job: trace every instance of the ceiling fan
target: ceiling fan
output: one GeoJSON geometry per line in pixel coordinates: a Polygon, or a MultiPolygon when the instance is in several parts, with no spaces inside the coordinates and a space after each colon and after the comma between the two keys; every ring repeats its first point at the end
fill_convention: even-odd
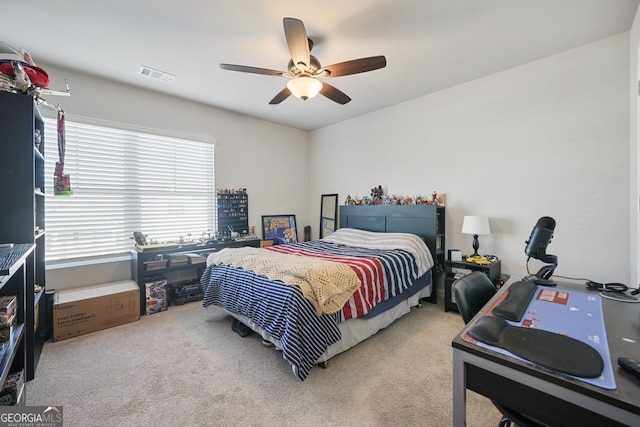
{"type": "Polygon", "coordinates": [[[284,77],[289,78],[288,85],[272,99],[268,104],[279,104],[293,94],[295,96],[303,100],[310,99],[319,93],[335,102],[344,105],[352,99],[343,92],[331,85],[318,79],[345,76],[379,69],[386,67],[386,58],[382,56],[374,56],[337,63],[323,68],[318,59],[310,54],[313,44],[312,40],[308,38],[303,22],[298,19],[285,17],[283,20],[285,36],[291,57],[287,67],[287,71],[280,71],[256,67],[221,63],[220,68],[227,70],[284,77]]]}

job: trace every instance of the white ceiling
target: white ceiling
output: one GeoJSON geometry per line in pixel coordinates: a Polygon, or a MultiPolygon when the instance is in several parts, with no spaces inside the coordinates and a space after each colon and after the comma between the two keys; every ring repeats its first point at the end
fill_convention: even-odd
{"type": "MultiPolygon", "coordinates": [[[[315,129],[482,77],[629,30],[640,0],[325,0],[321,1],[259,0],[109,0],[31,0],[3,2],[0,40],[16,49],[28,51],[36,63],[43,62],[170,94],[228,110],[306,130],[315,129]],[[275,106],[267,104],[286,84],[286,78],[226,71],[218,66],[223,62],[285,71],[289,57],[282,21],[282,17],[295,17],[304,22],[308,35],[315,43],[312,53],[325,65],[368,56],[386,55],[387,68],[366,73],[330,79],[330,83],[351,97],[351,103],[340,105],[320,96],[304,102],[292,97],[275,106]],[[141,64],[176,75],[175,80],[169,84],[141,77],[137,73],[141,64]]],[[[52,81],[51,89],[63,89],[64,82],[52,81]]]]}

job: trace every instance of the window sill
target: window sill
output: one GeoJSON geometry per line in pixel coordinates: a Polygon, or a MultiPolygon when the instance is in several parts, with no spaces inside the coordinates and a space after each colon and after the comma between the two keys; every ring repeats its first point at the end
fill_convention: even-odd
{"type": "Polygon", "coordinates": [[[119,255],[115,255],[100,257],[80,259],[56,261],[46,263],[46,270],[51,270],[62,269],[102,264],[120,262],[127,262],[131,261],[131,254],[121,254],[119,255]]]}

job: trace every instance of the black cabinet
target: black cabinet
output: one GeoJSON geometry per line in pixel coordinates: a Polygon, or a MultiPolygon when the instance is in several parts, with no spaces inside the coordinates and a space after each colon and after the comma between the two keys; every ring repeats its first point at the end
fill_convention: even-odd
{"type": "Polygon", "coordinates": [[[187,278],[195,278],[199,279],[206,266],[206,256],[211,253],[226,248],[234,248],[247,246],[260,247],[260,239],[247,239],[243,240],[218,241],[207,244],[186,244],[167,247],[147,248],[143,250],[136,248],[132,250],[131,277],[138,285],[140,289],[140,315],[146,315],[146,297],[145,278],[161,275],[183,275],[187,278]],[[186,254],[201,255],[196,258],[189,257],[187,264],[172,265],[170,261],[171,256],[177,254],[186,254]]]}
{"type": "Polygon", "coordinates": [[[457,305],[455,303],[452,293],[452,283],[460,276],[476,271],[481,271],[488,276],[491,281],[497,286],[500,280],[501,272],[501,261],[497,260],[488,265],[482,265],[474,263],[469,263],[465,261],[453,261],[447,260],[445,263],[445,298],[444,305],[445,311],[453,310],[458,311],[457,305]]]}
{"type": "Polygon", "coordinates": [[[33,379],[43,344],[47,339],[47,305],[41,296],[45,294],[45,226],[44,123],[32,96],[0,91],[0,178],[4,184],[0,188],[0,243],[29,244],[33,247],[25,261],[25,277],[26,281],[24,311],[26,359],[25,371],[27,380],[33,379]]]}
{"type": "Polygon", "coordinates": [[[249,230],[248,221],[248,196],[245,189],[240,190],[226,190],[217,192],[217,204],[216,204],[218,224],[218,232],[220,236],[229,237],[232,230],[241,234],[248,234],[249,230]]]}

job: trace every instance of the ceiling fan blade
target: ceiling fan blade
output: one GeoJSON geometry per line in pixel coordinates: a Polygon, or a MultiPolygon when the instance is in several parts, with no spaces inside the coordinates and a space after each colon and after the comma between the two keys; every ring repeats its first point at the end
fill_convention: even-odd
{"type": "Polygon", "coordinates": [[[268,69],[249,66],[238,65],[221,63],[220,66],[222,69],[227,70],[242,72],[257,74],[269,75],[274,76],[282,76],[283,72],[275,70],[268,69]]]}
{"type": "Polygon", "coordinates": [[[339,103],[339,104],[343,105],[351,101],[351,98],[343,92],[331,85],[323,81],[323,86],[320,92],[321,94],[335,102],[339,103]]]}
{"type": "Polygon", "coordinates": [[[386,67],[386,58],[383,56],[372,56],[374,57],[369,57],[352,60],[334,64],[323,68],[323,70],[329,71],[329,74],[323,77],[336,77],[366,72],[386,67]]]}
{"type": "Polygon", "coordinates": [[[310,55],[308,37],[304,25],[302,21],[294,18],[289,18],[285,17],[283,20],[285,36],[294,65],[301,62],[306,65],[310,65],[310,55]]]}
{"type": "Polygon", "coordinates": [[[291,95],[291,91],[286,87],[276,95],[269,103],[269,104],[273,105],[278,104],[285,100],[286,99],[291,95]]]}

